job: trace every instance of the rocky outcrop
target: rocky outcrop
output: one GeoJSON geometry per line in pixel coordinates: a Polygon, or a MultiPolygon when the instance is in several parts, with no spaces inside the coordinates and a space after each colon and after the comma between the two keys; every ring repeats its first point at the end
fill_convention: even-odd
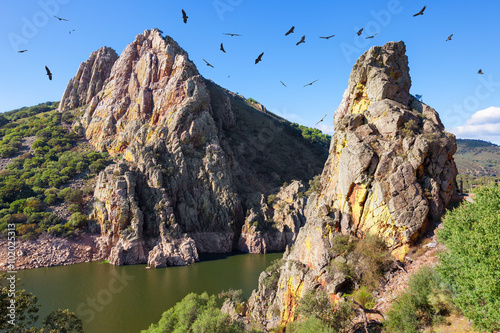
{"type": "Polygon", "coordinates": [[[409,93],[411,83],[404,42],[392,42],[380,47],[374,47],[361,56],[354,67],[341,103],[335,114],[335,133],[330,149],[330,154],[322,175],[322,189],[316,201],[310,204],[321,209],[314,209],[310,206],[311,216],[326,219],[333,225],[335,230],[362,236],[368,233],[377,234],[386,239],[389,246],[411,244],[425,227],[428,219],[438,219],[457,188],[455,180],[457,172],[453,157],[456,150],[456,140],[452,134],[446,133],[436,111],[412,97],[409,93]]]}
{"type": "MultiPolygon", "coordinates": [[[[94,195],[95,201],[91,216],[106,239],[110,262],[118,265],[144,263],[157,267],[168,265],[188,264],[198,260],[198,252],[229,252],[238,248],[241,231],[251,208],[260,206],[260,197],[270,194],[285,181],[293,179],[309,179],[320,172],[324,160],[321,152],[297,134],[286,121],[264,110],[258,110],[244,99],[230,94],[212,82],[201,77],[185,51],[169,37],[163,37],[159,30],[154,29],[137,36],[114,63],[107,77],[101,77],[102,89],[91,97],[86,95],[83,115],[73,126],[83,128],[87,139],[96,149],[110,153],[119,162],[108,167],[99,175],[94,195]],[[296,151],[302,151],[303,159],[294,157],[296,151]]],[[[272,233],[270,245],[258,250],[283,249],[292,237],[286,226],[279,230],[269,227],[263,217],[264,234],[272,233]]],[[[292,228],[296,233],[295,222],[288,221],[292,228]]],[[[247,251],[258,251],[252,245],[247,251]]],[[[297,208],[290,202],[290,209],[297,208]]],[[[100,63],[97,58],[92,63],[100,63]]]]}
{"type": "Polygon", "coordinates": [[[65,111],[77,108],[88,104],[97,93],[101,90],[110,74],[112,67],[118,56],[114,50],[108,47],[103,47],[92,53],[86,62],[81,63],[75,77],[70,80],[60,102],[58,110],[61,111],[65,111]]]}
{"type": "Polygon", "coordinates": [[[248,211],[238,244],[238,249],[245,252],[254,253],[266,253],[270,251],[284,251],[287,246],[291,246],[294,242],[299,230],[305,224],[304,210],[306,201],[305,194],[305,186],[299,181],[293,181],[290,185],[281,188],[277,195],[272,195],[267,198],[261,195],[260,205],[249,210],[248,211]]]}
{"type": "Polygon", "coordinates": [[[454,193],[456,186],[455,179],[457,172],[453,157],[456,150],[456,141],[453,135],[446,133],[436,111],[412,97],[409,92],[411,83],[404,42],[391,42],[381,47],[373,47],[360,57],[354,66],[342,101],[335,113],[335,134],[331,143],[329,156],[322,173],[320,190],[309,197],[305,211],[306,223],[299,233],[292,250],[284,255],[282,264],[274,271],[274,288],[269,288],[270,272],[263,272],[259,281],[259,289],[254,292],[249,303],[250,311],[254,317],[270,319],[274,326],[280,323],[285,324],[294,320],[297,301],[304,292],[312,288],[320,288],[327,291],[334,299],[346,281],[346,277],[331,264],[334,260],[345,260],[331,251],[334,238],[342,232],[361,237],[371,233],[385,239],[388,247],[395,247],[394,255],[403,257],[408,247],[426,227],[428,221],[438,219],[454,193]],[[280,316],[273,321],[276,313],[280,316]]]}

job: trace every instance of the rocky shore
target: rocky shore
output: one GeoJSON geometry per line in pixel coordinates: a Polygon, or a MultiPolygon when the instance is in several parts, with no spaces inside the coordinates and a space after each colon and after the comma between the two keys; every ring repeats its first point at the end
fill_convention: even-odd
{"type": "MultiPolygon", "coordinates": [[[[20,241],[16,242],[16,270],[74,264],[86,262],[105,260],[106,252],[98,249],[104,249],[107,247],[100,244],[104,242],[104,238],[98,235],[83,233],[70,239],[55,237],[48,234],[43,234],[37,240],[20,241]]],[[[0,239],[0,271],[7,271],[8,243],[6,239],[0,239]]]]}

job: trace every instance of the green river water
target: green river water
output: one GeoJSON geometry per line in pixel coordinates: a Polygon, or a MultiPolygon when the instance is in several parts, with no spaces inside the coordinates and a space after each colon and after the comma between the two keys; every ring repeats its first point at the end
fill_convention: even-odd
{"type": "Polygon", "coordinates": [[[231,289],[242,289],[245,297],[249,297],[252,290],[256,288],[259,274],[275,259],[282,257],[282,253],[264,254],[204,255],[201,262],[188,266],[145,270],[145,265],[117,266],[95,262],[64,266],[18,271],[17,275],[21,280],[24,288],[36,295],[41,306],[40,318],[44,318],[49,312],[58,308],[67,309],[76,313],[83,320],[86,333],[118,333],[139,332],[160,319],[162,313],[191,292],[200,293],[206,291],[210,294],[216,294],[223,290],[231,289]]]}

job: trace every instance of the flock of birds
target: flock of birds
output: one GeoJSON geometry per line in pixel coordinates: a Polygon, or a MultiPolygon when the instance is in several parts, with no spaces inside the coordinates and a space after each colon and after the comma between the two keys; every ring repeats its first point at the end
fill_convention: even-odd
{"type": "MultiPolygon", "coordinates": [[[[185,24],[187,23],[189,17],[188,16],[184,9],[182,9],[182,19],[185,24]]],[[[52,80],[52,73],[49,68],[45,65],[46,74],[49,80],[52,80]]],[[[262,58],[265,52],[261,52],[255,60],[255,65],[262,61],[262,58]]],[[[425,5],[419,12],[413,15],[413,18],[424,14],[426,9],[425,5]]],[[[296,44],[298,46],[306,42],[306,37],[304,34],[296,44]]],[[[295,32],[295,26],[293,26],[284,34],[287,36],[295,32]]],[[[236,33],[224,33],[224,35],[235,37],[243,36],[236,33]]],[[[335,34],[327,36],[320,36],[319,38],[327,40],[335,36],[335,34]]],[[[62,18],[54,15],[53,17],[60,21],[69,21],[68,19],[62,18]]],[[[364,28],[359,29],[356,33],[359,37],[362,35],[364,28]]],[[[220,50],[225,53],[227,53],[222,42],[220,45],[220,50]]],[[[304,85],[304,87],[310,86],[319,80],[315,80],[304,85]]],[[[327,114],[317,122],[314,126],[315,126],[322,122],[326,118],[327,114]]],[[[207,66],[214,68],[214,66],[207,61],[208,60],[203,59],[207,66]]],[[[374,35],[367,36],[366,39],[371,39],[375,37],[379,33],[375,33],[374,35]]],[[[452,40],[453,34],[450,34],[446,40],[447,42],[452,40]]],[[[19,50],[18,53],[23,53],[29,51],[26,49],[22,50],[19,50]]],[[[485,74],[480,68],[477,73],[480,74],[485,74]]],[[[282,81],[279,82],[286,88],[288,86],[282,81]]],[[[73,29],[69,31],[69,35],[76,30],[73,29]]]]}
{"type": "MultiPolygon", "coordinates": [[[[47,75],[49,80],[52,80],[52,73],[48,67],[46,66],[45,65],[46,75],[47,75]]],[[[70,21],[67,19],[65,19],[54,15],[53,17],[60,21],[70,21]]],[[[22,50],[19,50],[18,53],[23,53],[29,51],[26,49],[22,50]]],[[[74,29],[73,29],[69,31],[69,35],[70,34],[76,30],[74,29]]]]}
{"type": "MultiPolygon", "coordinates": [[[[413,15],[413,17],[424,15],[426,9],[425,5],[421,10],[413,15]]],[[[255,60],[255,65],[262,61],[262,58],[265,52],[261,52],[255,60]]],[[[182,18],[184,23],[187,23],[188,17],[184,9],[182,9],[182,18]]],[[[306,42],[306,37],[304,34],[296,44],[296,46],[306,42]]],[[[293,26],[284,34],[287,36],[295,32],[295,26],[293,26]]],[[[235,37],[241,36],[240,34],[234,33],[224,33],[224,35],[235,37]]],[[[319,38],[327,40],[335,36],[335,34],[327,36],[320,36],[319,38]]],[[[357,36],[362,36],[364,28],[361,28],[356,32],[357,36]]],[[[220,50],[225,53],[227,53],[222,42],[220,45],[220,50]]],[[[207,66],[214,68],[214,66],[210,63],[207,60],[203,59],[207,66]]],[[[315,126],[322,122],[327,115],[326,113],[314,126],[315,126]]],[[[373,39],[378,33],[364,37],[367,39],[373,39]]],[[[304,87],[310,86],[319,80],[315,80],[311,82],[304,85],[304,87]]],[[[447,42],[452,40],[453,34],[450,34],[446,40],[447,42]]],[[[478,69],[478,74],[484,74],[482,69],[478,69]]],[[[280,80],[280,83],[286,88],[287,86],[284,82],[280,80]]]]}

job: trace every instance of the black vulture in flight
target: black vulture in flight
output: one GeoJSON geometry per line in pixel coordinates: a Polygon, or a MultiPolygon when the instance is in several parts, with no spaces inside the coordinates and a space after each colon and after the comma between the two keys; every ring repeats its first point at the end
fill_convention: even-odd
{"type": "Polygon", "coordinates": [[[480,70],[479,68],[478,73],[479,74],[484,74],[481,68],[480,70]]]}
{"type": "Polygon", "coordinates": [[[423,15],[426,8],[426,6],[424,6],[419,12],[413,15],[413,17],[415,17],[419,15],[423,15]]]}
{"type": "Polygon", "coordinates": [[[336,35],[331,35],[329,36],[321,37],[321,36],[318,38],[327,39],[328,40],[329,39],[335,36],[336,35]]]}
{"type": "Polygon", "coordinates": [[[315,126],[324,120],[327,115],[326,113],[325,116],[320,119],[314,126],[315,126]]]}
{"type": "Polygon", "coordinates": [[[294,33],[294,28],[296,27],[292,26],[288,31],[289,32],[286,32],[285,36],[290,35],[288,34],[294,33]]]}
{"type": "Polygon", "coordinates": [[[255,63],[255,64],[260,63],[258,62],[262,61],[262,57],[264,54],[264,52],[263,52],[256,58],[255,63]]]}
{"type": "Polygon", "coordinates": [[[212,65],[204,59],[203,60],[207,65],[208,66],[214,68],[214,66],[212,65]]]}
{"type": "Polygon", "coordinates": [[[46,72],[47,77],[48,75],[49,80],[52,80],[52,74],[47,66],[45,66],[46,72]]]}
{"type": "Polygon", "coordinates": [[[361,28],[358,32],[357,30],[357,34],[359,37],[362,33],[364,28],[361,28]]]}
{"type": "Polygon", "coordinates": [[[303,36],[302,37],[299,42],[296,43],[296,45],[298,45],[302,43],[305,43],[305,35],[303,36]]]}
{"type": "Polygon", "coordinates": [[[224,48],[223,43],[221,43],[220,46],[220,50],[225,53],[226,53],[225,49],[224,48]]]}
{"type": "Polygon", "coordinates": [[[183,22],[186,23],[187,23],[187,21],[188,17],[186,13],[182,8],[182,14],[183,22]]]}
{"type": "Polygon", "coordinates": [[[59,21],[68,21],[68,20],[54,15],[53,17],[57,18],[59,21]]]}
{"type": "Polygon", "coordinates": [[[17,52],[19,53],[23,53],[29,50],[26,49],[25,50],[21,50],[17,52]]]}
{"type": "Polygon", "coordinates": [[[237,36],[242,36],[240,34],[230,33],[224,33],[224,35],[228,35],[232,37],[237,36]]]}
{"type": "Polygon", "coordinates": [[[304,87],[309,86],[316,82],[317,81],[319,80],[315,80],[305,85],[304,86],[304,87]]]}
{"type": "Polygon", "coordinates": [[[452,40],[453,34],[452,34],[445,40],[448,41],[452,40]]]}
{"type": "Polygon", "coordinates": [[[375,36],[379,34],[377,33],[373,34],[375,35],[367,36],[366,39],[371,39],[375,37],[375,36]]]}
{"type": "Polygon", "coordinates": [[[287,87],[285,83],[282,81],[280,81],[283,86],[286,87],[287,87]]]}

